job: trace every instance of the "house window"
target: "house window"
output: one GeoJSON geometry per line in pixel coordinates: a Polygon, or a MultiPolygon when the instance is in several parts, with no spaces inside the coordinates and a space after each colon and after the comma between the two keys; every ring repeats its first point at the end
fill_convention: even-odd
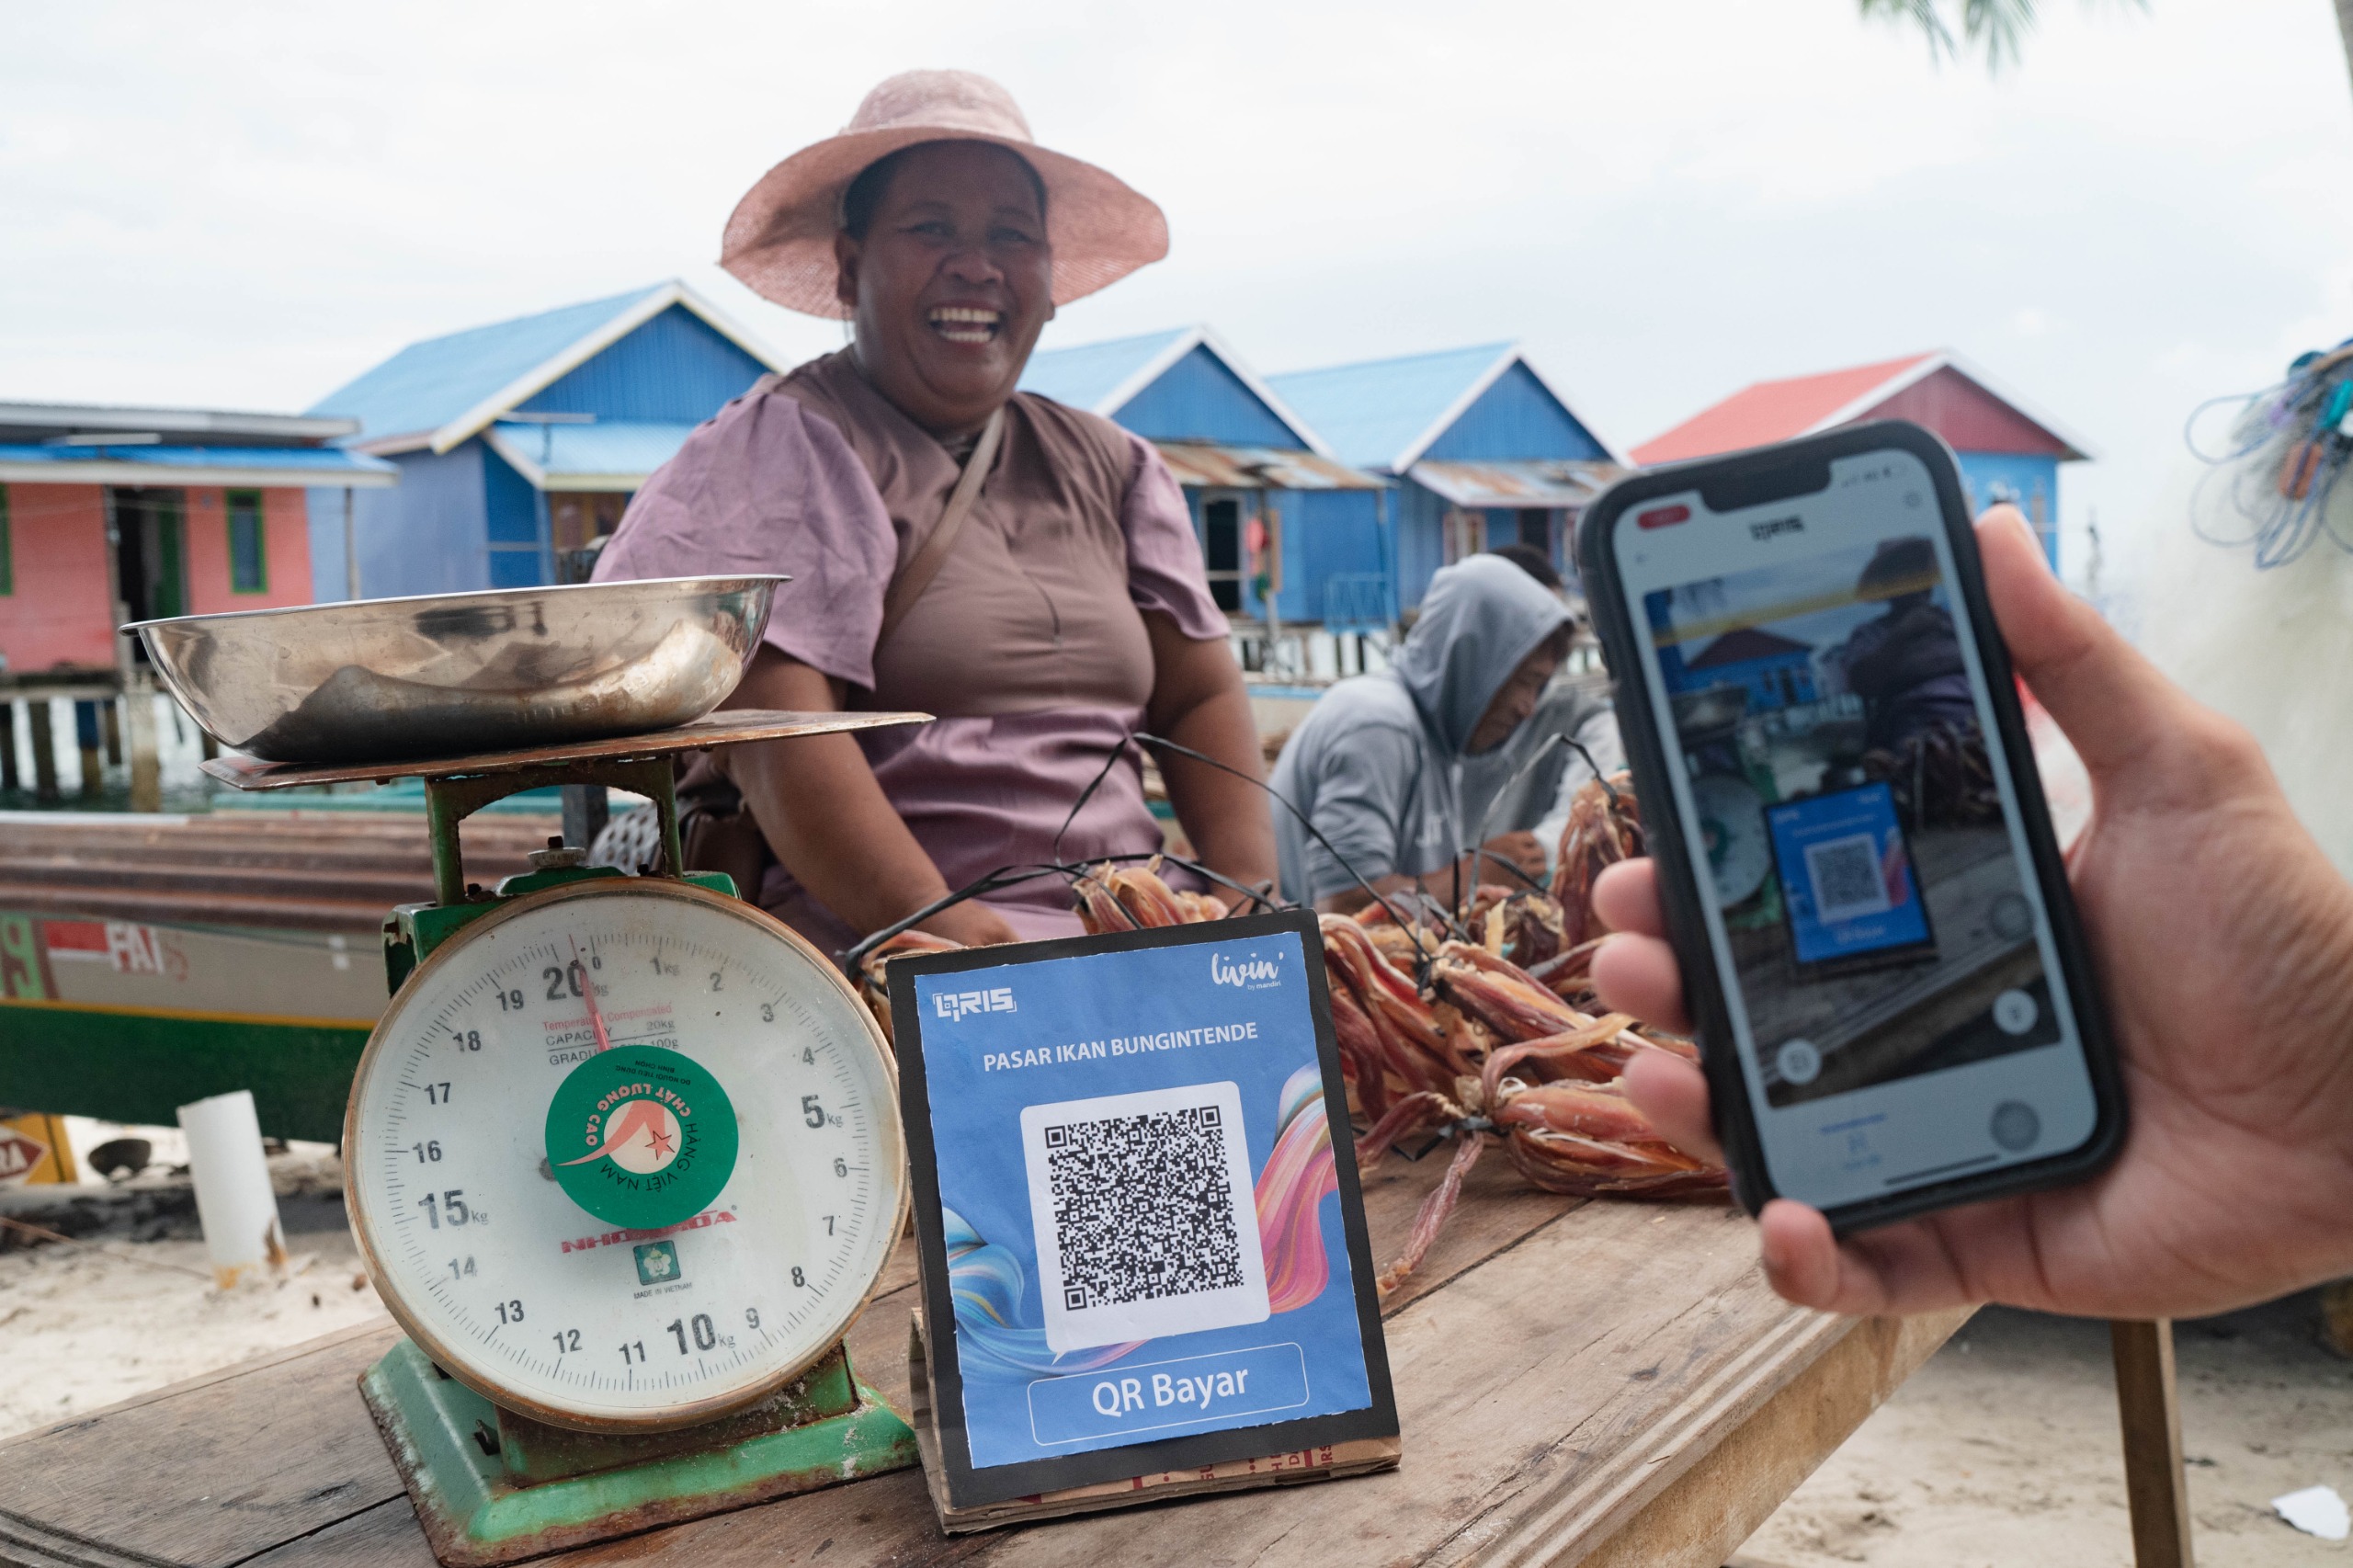
{"type": "Polygon", "coordinates": [[[13,544],[9,506],[9,488],[0,484],[0,596],[13,595],[13,544]]]}
{"type": "Polygon", "coordinates": [[[231,588],[235,593],[263,593],[267,591],[266,540],[261,493],[255,491],[230,491],[225,495],[228,522],[231,588]]]}
{"type": "Polygon", "coordinates": [[[1244,536],[1241,502],[1238,498],[1224,497],[1206,500],[1202,506],[1205,573],[1216,608],[1230,614],[1238,614],[1243,608],[1244,536]]]}

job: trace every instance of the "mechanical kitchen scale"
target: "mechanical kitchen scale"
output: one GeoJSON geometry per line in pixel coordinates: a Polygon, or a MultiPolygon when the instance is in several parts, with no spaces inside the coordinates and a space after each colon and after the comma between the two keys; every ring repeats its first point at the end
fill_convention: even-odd
{"type": "Polygon", "coordinates": [[[373,1281],[407,1337],[361,1377],[362,1392],[442,1563],[502,1563],[916,1463],[915,1435],[850,1369],[842,1335],[870,1296],[906,1219],[908,1194],[892,1056],[866,1007],[829,960],[712,873],[683,872],[671,764],[685,750],[921,721],[923,715],[732,711],[653,733],[414,762],[314,765],[227,756],[203,766],[242,790],[415,777],[424,779],[436,898],[393,910],[383,929],[392,1003],[360,1059],[343,1140],[348,1212],[373,1281]],[[646,795],[658,809],[661,855],[643,876],[585,866],[585,849],[551,847],[491,892],[465,881],[458,827],[466,815],[521,790],[600,784],[646,795]]]}

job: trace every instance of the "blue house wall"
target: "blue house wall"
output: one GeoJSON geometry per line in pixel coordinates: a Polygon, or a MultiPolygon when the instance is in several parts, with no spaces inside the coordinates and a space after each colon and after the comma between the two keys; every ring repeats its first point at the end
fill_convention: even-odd
{"type": "Polygon", "coordinates": [[[1396,518],[1396,551],[1398,562],[1398,597],[1401,608],[1417,607],[1434,574],[1444,565],[1443,521],[1451,503],[1410,479],[1401,479],[1391,500],[1396,518]]]}
{"type": "Polygon", "coordinates": [[[553,581],[553,564],[543,497],[525,478],[478,437],[465,445],[481,449],[485,507],[484,528],[488,585],[499,588],[532,586],[553,581]]]}
{"type": "Polygon", "coordinates": [[[1113,416],[1118,424],[1151,440],[1188,440],[1302,450],[1305,444],[1229,369],[1205,346],[1199,344],[1121,406],[1113,416]]]}
{"type": "MultiPolygon", "coordinates": [[[[483,442],[473,439],[442,455],[421,450],[391,458],[402,472],[396,487],[354,491],[354,528],[358,541],[363,588],[369,597],[472,591],[492,586],[483,442]]],[[[339,601],[348,597],[343,549],[341,490],[315,488],[309,491],[314,597],[323,601],[339,601]]]]}
{"type": "MultiPolygon", "coordinates": [[[[360,545],[362,587],[369,597],[529,586],[553,580],[553,563],[545,497],[476,436],[445,454],[419,451],[392,455],[402,477],[398,486],[354,493],[354,525],[360,545]]],[[[522,413],[585,413],[608,421],[699,424],[750,387],[767,368],[684,307],[673,304],[516,406],[522,413]]],[[[341,490],[320,488],[309,492],[313,594],[320,600],[341,600],[348,595],[341,490]]]]}
{"type": "Polygon", "coordinates": [[[1278,597],[1278,609],[1285,620],[1329,623],[1347,610],[1325,603],[1333,579],[1383,575],[1393,585],[1381,619],[1394,621],[1394,562],[1383,493],[1358,491],[1307,491],[1288,493],[1284,536],[1284,592],[1278,597]]]}
{"type": "Polygon", "coordinates": [[[700,423],[767,372],[765,366],[684,307],[673,304],[517,406],[519,411],[591,413],[606,420],[700,423]]]}
{"type": "Polygon", "coordinates": [[[1523,362],[1514,362],[1422,454],[1432,460],[1600,460],[1608,458],[1608,450],[1549,392],[1523,362]]]}

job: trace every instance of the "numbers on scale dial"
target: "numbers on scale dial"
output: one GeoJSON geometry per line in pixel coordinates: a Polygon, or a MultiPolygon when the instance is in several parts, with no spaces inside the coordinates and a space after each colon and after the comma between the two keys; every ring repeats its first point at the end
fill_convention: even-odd
{"type": "Polygon", "coordinates": [[[425,1210],[431,1228],[438,1231],[446,1225],[452,1229],[488,1222],[488,1215],[477,1208],[472,1207],[463,1199],[463,1188],[450,1188],[438,1195],[428,1193],[417,1200],[417,1206],[425,1210]]]}
{"type": "Polygon", "coordinates": [[[654,920],[620,922],[582,904],[486,949],[481,966],[449,971],[415,1000],[405,1070],[378,1078],[376,1203],[377,1243],[424,1295],[404,1293],[409,1313],[494,1385],[558,1405],[654,1411],[800,1359],[887,1251],[898,1147],[885,1062],[869,1062],[854,998],[821,995],[793,978],[794,958],[687,926],[699,910],[658,906],[654,920]],[[712,1071],[737,1101],[765,1100],[767,1127],[792,1139],[782,1187],[726,1191],[698,1225],[650,1241],[626,1237],[560,1197],[538,1129],[517,1138],[518,1109],[545,1099],[584,1047],[676,1049],[712,1071]],[[551,1327],[540,1308],[560,1298],[571,1324],[551,1327]],[[781,1067],[772,1089],[738,1089],[781,1067]],[[779,1211],[762,1200],[778,1189],[794,1195],[779,1211]],[[610,1031],[593,1046],[587,1011],[610,1031]],[[441,1254],[430,1235],[473,1250],[441,1254]],[[733,1223],[722,1230],[708,1219],[721,1209],[733,1223]]]}
{"type": "MultiPolygon", "coordinates": [[[[688,1355],[688,1338],[690,1332],[695,1351],[706,1353],[714,1350],[722,1341],[711,1318],[708,1314],[697,1313],[690,1320],[674,1319],[665,1328],[676,1337],[679,1356],[688,1355]]],[[[730,1337],[726,1342],[731,1349],[734,1344],[730,1337]]]]}

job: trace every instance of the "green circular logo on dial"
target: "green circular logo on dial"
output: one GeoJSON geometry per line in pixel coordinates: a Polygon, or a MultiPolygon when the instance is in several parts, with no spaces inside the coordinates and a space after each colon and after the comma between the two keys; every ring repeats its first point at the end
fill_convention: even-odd
{"type": "Polygon", "coordinates": [[[677,1051],[642,1044],[602,1051],[580,1062],[561,1084],[548,1109],[544,1136],[550,1168],[567,1195],[597,1219],[631,1229],[660,1228],[689,1220],[715,1200],[733,1173],[738,1152],[737,1119],[728,1096],[708,1068],[677,1051]]]}

